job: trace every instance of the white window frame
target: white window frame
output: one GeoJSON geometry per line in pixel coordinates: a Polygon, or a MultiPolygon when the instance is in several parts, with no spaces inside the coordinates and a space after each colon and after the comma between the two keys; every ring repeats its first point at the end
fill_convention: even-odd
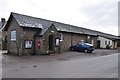
{"type": "Polygon", "coordinates": [[[16,30],[12,30],[11,33],[11,41],[16,41],[16,30]]]}
{"type": "Polygon", "coordinates": [[[110,45],[111,44],[109,40],[108,44],[110,45]]]}
{"type": "Polygon", "coordinates": [[[105,41],[105,45],[107,45],[107,41],[105,41]]]}

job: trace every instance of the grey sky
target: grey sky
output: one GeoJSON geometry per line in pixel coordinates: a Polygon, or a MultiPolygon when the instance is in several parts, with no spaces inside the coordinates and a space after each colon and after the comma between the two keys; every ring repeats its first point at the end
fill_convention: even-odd
{"type": "Polygon", "coordinates": [[[14,12],[23,14],[27,15],[41,18],[51,20],[60,22],[74,25],[82,27],[99,31],[116,35],[118,35],[118,1],[120,0],[0,0],[0,18],[4,17],[4,18],[8,19],[10,12],[14,12]]]}

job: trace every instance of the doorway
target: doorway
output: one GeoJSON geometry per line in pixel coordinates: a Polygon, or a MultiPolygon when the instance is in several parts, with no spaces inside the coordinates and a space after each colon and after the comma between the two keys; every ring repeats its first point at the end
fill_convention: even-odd
{"type": "Polygon", "coordinates": [[[100,41],[101,40],[97,41],[97,48],[100,48],[100,41]]]}
{"type": "Polygon", "coordinates": [[[49,38],[48,42],[49,40],[49,50],[53,51],[54,47],[53,49],[54,43],[54,36],[52,35],[50,35],[49,38]]]}

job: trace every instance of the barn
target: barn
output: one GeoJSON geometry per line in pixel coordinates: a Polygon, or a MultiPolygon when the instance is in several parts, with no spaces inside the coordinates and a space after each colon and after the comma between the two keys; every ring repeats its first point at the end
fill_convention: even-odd
{"type": "MultiPolygon", "coordinates": [[[[3,36],[6,38],[7,49],[10,54],[21,55],[39,54],[57,53],[59,53],[63,51],[69,50],[69,48],[70,46],[81,42],[81,41],[91,43],[96,48],[98,48],[100,45],[100,39],[99,41],[98,39],[99,36],[104,36],[109,38],[110,39],[114,39],[115,43],[116,42],[117,36],[116,36],[109,34],[104,33],[97,31],[92,30],[80,27],[71,25],[58,22],[44,19],[40,18],[38,18],[26,15],[16,13],[12,12],[11,12],[10,16],[6,24],[4,25],[3,32],[7,32],[7,34],[3,36]],[[98,44],[98,40],[99,42],[98,44]],[[99,44],[99,46],[97,45],[99,44]]],[[[112,46],[117,45],[117,43],[115,44],[111,44],[112,46]]],[[[117,47],[112,47],[115,48],[117,47]]]]}

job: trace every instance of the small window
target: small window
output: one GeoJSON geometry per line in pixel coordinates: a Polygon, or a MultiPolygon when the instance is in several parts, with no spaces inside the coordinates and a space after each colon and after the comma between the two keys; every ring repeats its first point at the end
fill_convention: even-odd
{"type": "Polygon", "coordinates": [[[12,31],[11,32],[11,41],[16,41],[16,30],[12,31]]]}
{"type": "Polygon", "coordinates": [[[63,34],[61,32],[60,37],[60,41],[63,41],[63,34]]]}
{"type": "Polygon", "coordinates": [[[110,46],[110,42],[109,40],[109,44],[110,46]]]}
{"type": "Polygon", "coordinates": [[[107,45],[107,41],[105,41],[105,45],[107,45]]]}

